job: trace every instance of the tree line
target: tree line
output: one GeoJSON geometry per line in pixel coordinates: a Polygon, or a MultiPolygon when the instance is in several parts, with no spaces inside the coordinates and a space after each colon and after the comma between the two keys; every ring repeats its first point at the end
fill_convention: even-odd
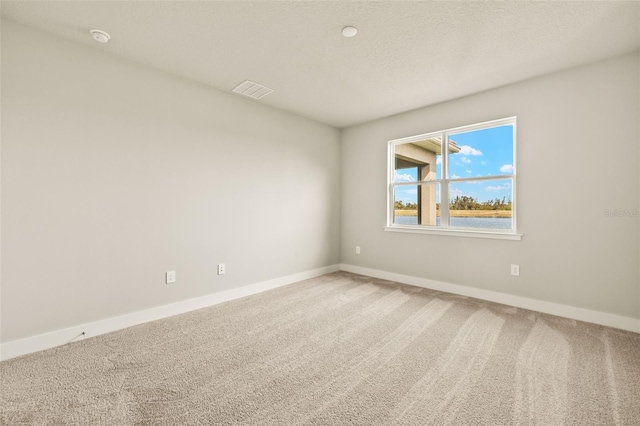
{"type": "MultiPolygon", "coordinates": [[[[512,202],[511,198],[503,197],[502,199],[498,198],[481,202],[473,197],[467,196],[457,196],[450,200],[449,209],[452,210],[512,210],[512,202]]],[[[417,203],[408,203],[404,204],[403,201],[397,200],[395,203],[395,210],[417,210],[417,203]]],[[[435,209],[439,209],[440,206],[438,202],[435,209]]]]}
{"type": "Polygon", "coordinates": [[[398,210],[417,210],[417,204],[415,203],[409,203],[405,204],[401,201],[395,201],[395,209],[398,210]]]}
{"type": "Polygon", "coordinates": [[[496,198],[492,200],[488,200],[481,203],[474,198],[469,196],[457,196],[451,200],[449,208],[452,210],[512,210],[512,202],[511,197],[503,197],[502,199],[496,198]]]}

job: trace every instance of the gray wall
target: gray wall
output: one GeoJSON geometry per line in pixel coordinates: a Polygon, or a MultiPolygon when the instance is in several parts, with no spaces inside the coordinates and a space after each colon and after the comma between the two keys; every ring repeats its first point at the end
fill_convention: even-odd
{"type": "Polygon", "coordinates": [[[640,69],[638,55],[625,56],[342,130],[342,149],[338,130],[228,94],[2,21],[1,203],[2,259],[0,298],[1,342],[10,341],[337,263],[346,263],[640,318],[640,233],[638,217],[605,217],[604,209],[639,209],[640,69]],[[391,139],[513,115],[518,115],[518,174],[519,230],[526,235],[521,242],[392,233],[384,231],[386,205],[386,143],[391,139]],[[164,271],[177,270],[178,283],[164,285],[164,271]],[[509,276],[510,263],[521,264],[521,277],[509,276]],[[226,262],[227,275],[215,275],[215,263],[226,262]],[[362,255],[355,255],[354,246],[361,245],[362,255]]]}
{"type": "Polygon", "coordinates": [[[8,341],[339,263],[340,201],[339,130],[228,93],[224,93],[23,27],[2,21],[2,342],[8,341]],[[164,271],[177,270],[177,284],[164,285],[164,271]],[[227,275],[216,276],[215,264],[226,262],[227,275]]]}
{"type": "Polygon", "coordinates": [[[640,75],[638,54],[612,59],[345,129],[342,134],[342,263],[474,287],[631,317],[640,318],[639,217],[605,217],[605,209],[639,209],[640,75]],[[385,232],[387,140],[506,117],[518,116],[517,194],[519,231],[525,234],[522,241],[511,241],[385,232]],[[520,264],[520,277],[510,277],[510,263],[520,264]],[[355,255],[355,245],[361,246],[362,255],[355,255]]]}

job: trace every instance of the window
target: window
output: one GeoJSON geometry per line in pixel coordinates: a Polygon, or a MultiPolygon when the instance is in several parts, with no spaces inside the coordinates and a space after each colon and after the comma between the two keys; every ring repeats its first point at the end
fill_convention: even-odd
{"type": "Polygon", "coordinates": [[[387,231],[418,232],[516,239],[522,236],[516,233],[516,170],[515,166],[516,138],[516,117],[504,119],[446,130],[395,140],[389,142],[388,214],[387,231]]]}

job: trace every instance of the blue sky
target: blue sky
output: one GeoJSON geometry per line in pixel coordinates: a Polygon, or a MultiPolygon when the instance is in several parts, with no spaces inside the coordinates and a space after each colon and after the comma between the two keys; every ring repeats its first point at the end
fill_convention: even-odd
{"type": "MultiPolygon", "coordinates": [[[[452,135],[449,137],[462,149],[457,153],[449,155],[449,175],[451,179],[481,176],[509,175],[513,173],[513,154],[512,125],[503,126],[452,135]]],[[[490,181],[479,181],[452,183],[449,190],[451,197],[466,195],[471,196],[481,202],[491,199],[506,197],[508,199],[512,192],[510,180],[492,180],[490,181]]],[[[417,187],[396,187],[396,199],[405,202],[416,202],[417,187]]],[[[395,172],[397,182],[417,181],[416,169],[402,169],[395,172]]],[[[437,173],[439,178],[441,177],[440,156],[438,156],[437,173]]]]}

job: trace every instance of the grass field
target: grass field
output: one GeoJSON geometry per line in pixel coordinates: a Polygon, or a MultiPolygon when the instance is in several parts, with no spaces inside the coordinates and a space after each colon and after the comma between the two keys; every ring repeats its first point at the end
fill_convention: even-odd
{"type": "MultiPolygon", "coordinates": [[[[450,210],[450,217],[512,217],[512,211],[506,210],[450,210]]],[[[395,210],[395,216],[417,216],[417,210],[395,210]]],[[[437,210],[435,215],[439,216],[440,214],[439,210],[437,210]]]]}

